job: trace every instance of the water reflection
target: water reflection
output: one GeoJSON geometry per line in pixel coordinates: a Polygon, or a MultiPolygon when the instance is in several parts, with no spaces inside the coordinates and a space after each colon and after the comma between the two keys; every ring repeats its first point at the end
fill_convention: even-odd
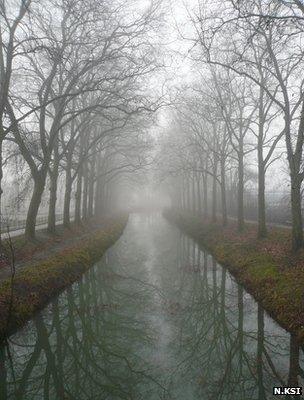
{"type": "Polygon", "coordinates": [[[0,348],[0,399],[146,399],[203,399],[264,400],[272,398],[272,387],[280,385],[303,385],[303,352],[296,339],[277,326],[253,300],[212,257],[202,250],[190,239],[166,223],[161,216],[141,216],[133,215],[121,239],[94,268],[85,275],[82,280],[65,291],[57,298],[23,330],[12,336],[6,347],[0,348]]]}

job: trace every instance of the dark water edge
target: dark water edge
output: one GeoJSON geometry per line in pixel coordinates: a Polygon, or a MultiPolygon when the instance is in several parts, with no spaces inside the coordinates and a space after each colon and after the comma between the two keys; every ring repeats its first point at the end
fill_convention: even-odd
{"type": "Polygon", "coordinates": [[[147,400],[162,399],[259,400],[277,398],[272,395],[272,386],[303,385],[303,350],[294,337],[278,326],[242,287],[236,283],[233,277],[191,239],[169,224],[159,215],[132,215],[122,237],[91,270],[85,273],[81,279],[58,296],[24,328],[10,338],[7,346],[0,348],[0,399],[78,399],[140,399],[147,400]]]}

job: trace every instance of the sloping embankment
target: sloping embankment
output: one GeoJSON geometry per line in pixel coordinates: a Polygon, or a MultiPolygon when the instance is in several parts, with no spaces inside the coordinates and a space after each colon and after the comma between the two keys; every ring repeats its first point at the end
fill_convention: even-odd
{"type": "Polygon", "coordinates": [[[29,266],[25,268],[15,276],[12,286],[10,278],[3,281],[0,286],[0,340],[25,324],[25,322],[31,318],[35,312],[43,308],[52,297],[80,278],[83,273],[99,260],[107,249],[116,242],[123,232],[128,220],[128,215],[120,215],[105,224],[103,228],[92,233],[92,236],[86,239],[76,246],[72,246],[60,251],[55,255],[42,261],[29,266]]]}
{"type": "Polygon", "coordinates": [[[191,214],[173,210],[165,210],[164,215],[170,222],[175,224],[210,252],[220,264],[226,267],[231,273],[277,322],[287,330],[297,336],[300,341],[304,342],[304,252],[300,253],[296,256],[291,253],[288,246],[283,247],[286,236],[291,234],[286,230],[274,229],[266,240],[256,240],[256,227],[251,226],[241,234],[232,226],[224,228],[219,224],[212,224],[202,220],[191,214]]]}

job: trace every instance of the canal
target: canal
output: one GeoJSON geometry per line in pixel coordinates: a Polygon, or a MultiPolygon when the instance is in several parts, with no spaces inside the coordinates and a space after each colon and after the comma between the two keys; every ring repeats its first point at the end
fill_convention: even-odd
{"type": "Polygon", "coordinates": [[[275,323],[243,288],[236,283],[227,270],[218,265],[211,256],[159,215],[146,215],[132,214],[123,235],[96,265],[85,274],[81,280],[66,290],[56,298],[24,328],[9,338],[7,345],[0,350],[0,399],[17,399],[36,400],[40,399],[111,400],[121,399],[148,400],[166,399],[187,400],[235,400],[272,399],[272,386],[302,385],[303,350],[294,338],[275,323]]]}

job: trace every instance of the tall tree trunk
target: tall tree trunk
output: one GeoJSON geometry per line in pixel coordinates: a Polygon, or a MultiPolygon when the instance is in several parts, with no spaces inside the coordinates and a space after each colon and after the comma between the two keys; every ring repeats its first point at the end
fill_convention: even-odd
{"type": "Polygon", "coordinates": [[[260,154],[258,158],[259,158],[258,163],[258,238],[265,238],[267,235],[266,218],[265,195],[265,174],[264,161],[260,158],[264,157],[260,154]]]}
{"type": "Polygon", "coordinates": [[[301,193],[301,187],[303,180],[303,173],[300,173],[302,166],[304,135],[304,101],[302,101],[299,129],[298,130],[298,135],[295,147],[295,151],[293,152],[291,129],[291,117],[288,110],[286,110],[284,118],[285,118],[285,138],[290,172],[291,194],[291,203],[292,225],[292,246],[294,251],[299,250],[303,245],[303,228],[301,202],[302,198],[301,193]]]}
{"type": "MultiPolygon", "coordinates": [[[[182,180],[178,180],[176,190],[178,199],[176,201],[176,206],[178,209],[182,209],[183,203],[182,205],[183,199],[183,193],[182,184],[182,180]]],[[[173,205],[173,201],[171,204],[173,205]]],[[[174,199],[173,200],[174,202],[174,199]]]]}
{"type": "Polygon", "coordinates": [[[216,222],[217,218],[217,161],[214,156],[213,176],[212,179],[213,179],[212,186],[212,222],[216,222]]]}
{"type": "Polygon", "coordinates": [[[242,147],[239,151],[238,156],[238,229],[240,232],[243,231],[244,227],[244,159],[243,150],[242,147]]]}
{"type": "Polygon", "coordinates": [[[205,171],[204,173],[203,184],[203,202],[204,214],[206,218],[208,215],[208,175],[205,171]]]}
{"type": "Polygon", "coordinates": [[[186,179],[186,208],[189,212],[191,208],[191,202],[190,187],[190,183],[189,179],[186,179]]]}
{"type": "Polygon", "coordinates": [[[81,169],[79,169],[77,177],[77,184],[75,198],[75,222],[76,224],[80,224],[81,222],[81,206],[82,188],[82,173],[81,169]]]}
{"type": "Polygon", "coordinates": [[[90,181],[89,185],[88,202],[88,216],[90,219],[93,215],[94,203],[94,180],[92,181],[90,181]]]}
{"type": "Polygon", "coordinates": [[[54,151],[54,157],[53,168],[49,168],[50,186],[50,194],[49,205],[48,220],[48,224],[47,231],[51,234],[55,234],[56,230],[56,211],[57,191],[59,171],[59,161],[58,146],[55,146],[54,151]]]}
{"type": "Polygon", "coordinates": [[[96,179],[95,188],[95,192],[94,199],[95,197],[94,204],[94,210],[93,212],[95,216],[100,216],[101,214],[102,193],[102,177],[99,175],[101,167],[101,156],[100,153],[97,157],[96,174],[96,176],[95,181],[96,179]]]}
{"type": "Polygon", "coordinates": [[[200,176],[198,173],[196,176],[197,192],[197,203],[198,207],[197,207],[199,215],[201,215],[202,211],[201,196],[200,180],[200,176]]]}
{"type": "Polygon", "coordinates": [[[192,177],[191,181],[192,185],[192,212],[195,213],[196,211],[196,203],[195,186],[195,177],[193,172],[191,179],[192,177]]]}
{"type": "Polygon", "coordinates": [[[57,191],[58,171],[57,169],[57,172],[53,170],[49,175],[50,179],[50,194],[49,203],[48,220],[48,224],[47,229],[48,233],[53,234],[55,234],[56,230],[56,211],[57,191]]]}
{"type": "Polygon", "coordinates": [[[301,200],[302,196],[301,195],[301,180],[296,173],[291,173],[291,203],[292,225],[292,246],[294,251],[296,251],[302,247],[303,243],[303,224],[302,219],[301,200]]]}
{"type": "Polygon", "coordinates": [[[88,165],[87,161],[85,161],[83,167],[83,190],[82,199],[83,197],[82,206],[82,218],[83,220],[87,220],[88,212],[88,188],[89,184],[88,177],[88,165]]]}
{"type": "Polygon", "coordinates": [[[27,240],[34,240],[36,232],[36,221],[41,201],[45,186],[46,176],[46,172],[41,170],[34,179],[34,187],[27,214],[25,230],[25,236],[27,240]]]}
{"type": "Polygon", "coordinates": [[[185,177],[183,173],[182,178],[182,209],[185,210],[186,208],[186,192],[185,181],[185,177]]]}
{"type": "Polygon", "coordinates": [[[65,188],[64,203],[63,220],[63,224],[65,228],[70,228],[70,208],[71,200],[72,186],[73,182],[72,177],[71,164],[68,159],[66,170],[65,188]]]}
{"type": "Polygon", "coordinates": [[[264,138],[265,134],[264,132],[266,115],[264,109],[264,89],[260,88],[259,104],[258,139],[257,147],[258,165],[258,238],[263,238],[267,236],[266,218],[265,197],[265,181],[266,165],[264,159],[263,151],[264,143],[264,138]]]}
{"type": "Polygon", "coordinates": [[[110,198],[110,186],[109,182],[106,182],[103,186],[104,203],[103,204],[102,212],[108,213],[109,212],[110,198]]]}
{"type": "Polygon", "coordinates": [[[95,202],[94,211],[94,215],[96,216],[100,216],[101,214],[102,196],[102,184],[101,179],[99,176],[96,181],[95,198],[94,204],[95,202]]]}
{"type": "Polygon", "coordinates": [[[225,163],[225,159],[222,158],[221,161],[221,193],[222,213],[222,220],[223,226],[226,226],[227,224],[227,210],[226,191],[226,178],[225,163]]]}
{"type": "Polygon", "coordinates": [[[96,155],[94,152],[94,154],[91,161],[90,172],[89,184],[88,203],[88,217],[90,218],[92,217],[94,212],[93,211],[94,205],[93,207],[94,199],[94,191],[95,175],[96,159],[96,155]]]}

